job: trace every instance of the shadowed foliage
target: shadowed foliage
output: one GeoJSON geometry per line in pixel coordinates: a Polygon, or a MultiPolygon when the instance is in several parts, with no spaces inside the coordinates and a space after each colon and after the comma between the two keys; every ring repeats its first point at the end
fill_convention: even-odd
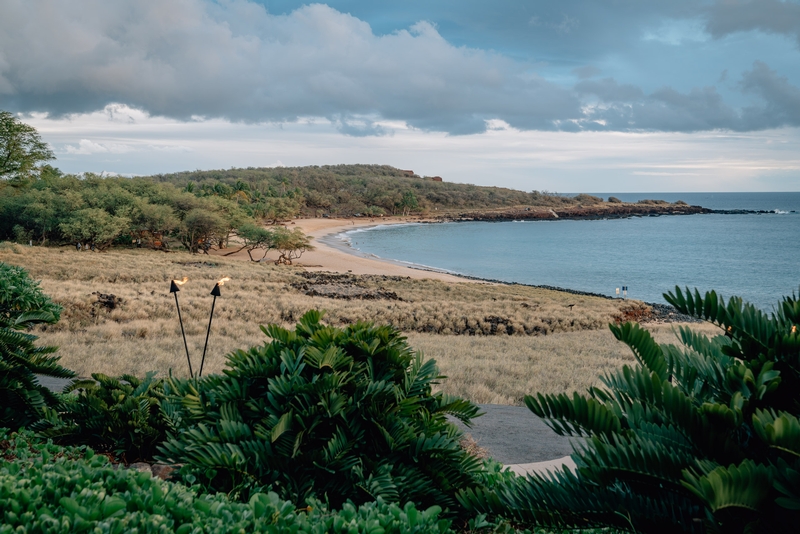
{"type": "Polygon", "coordinates": [[[160,402],[163,397],[162,379],[154,379],[155,373],[149,373],[143,380],[130,375],[115,377],[94,373],[91,380],[78,380],[66,388],[64,393],[73,393],[64,397],[60,410],[48,410],[45,418],[31,427],[44,437],[51,438],[57,443],[69,445],[89,445],[96,451],[111,452],[125,463],[152,459],[157,445],[161,444],[166,438],[167,424],[160,410],[160,402]]]}
{"type": "Polygon", "coordinates": [[[0,427],[16,429],[39,419],[47,406],[58,405],[57,397],[47,389],[38,384],[36,374],[62,378],[74,378],[74,373],[58,365],[59,358],[51,355],[57,347],[35,346],[37,336],[27,333],[32,326],[45,323],[50,324],[57,322],[61,309],[49,299],[23,269],[0,262],[0,427]]]}
{"type": "Polygon", "coordinates": [[[727,303],[713,291],[702,295],[678,289],[664,297],[681,312],[720,326],[720,335],[710,338],[682,326],[677,332],[683,346],[659,345],[638,324],[611,325],[612,333],[631,348],[638,364],[604,376],[601,387],[591,388],[586,395],[540,395],[525,397],[526,405],[561,435],[588,436],[588,440],[572,454],[578,466],[576,473],[565,470],[549,476],[533,475],[492,491],[467,489],[458,496],[462,503],[473,510],[496,513],[534,524],[574,528],[606,526],[637,532],[784,532],[793,530],[800,519],[800,333],[800,303],[795,296],[785,298],[769,315],[733,296],[727,303]]]}

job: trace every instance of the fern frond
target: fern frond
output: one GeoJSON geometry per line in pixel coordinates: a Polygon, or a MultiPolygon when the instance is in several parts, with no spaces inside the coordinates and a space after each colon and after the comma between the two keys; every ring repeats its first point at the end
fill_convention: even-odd
{"type": "Polygon", "coordinates": [[[705,474],[699,474],[693,470],[688,469],[684,471],[684,478],[683,485],[705,502],[713,513],[728,508],[742,508],[753,511],[760,511],[768,500],[769,495],[772,484],[772,474],[769,467],[757,464],[751,460],[746,460],[738,465],[720,466],[705,474]]]}
{"type": "Polygon", "coordinates": [[[618,326],[613,324],[608,325],[611,331],[617,339],[623,342],[630,347],[634,355],[639,363],[651,372],[656,374],[662,380],[666,380],[669,378],[668,374],[668,363],[662,351],[662,349],[653,339],[649,332],[641,327],[638,323],[633,323],[629,322],[618,326]]]}
{"type": "Polygon", "coordinates": [[[524,401],[527,407],[536,415],[544,419],[547,424],[558,434],[570,436],[588,436],[594,434],[607,434],[621,431],[621,423],[619,417],[611,410],[596,399],[583,397],[575,393],[571,399],[566,394],[552,395],[546,395],[538,394],[537,397],[525,396],[524,401]]]}

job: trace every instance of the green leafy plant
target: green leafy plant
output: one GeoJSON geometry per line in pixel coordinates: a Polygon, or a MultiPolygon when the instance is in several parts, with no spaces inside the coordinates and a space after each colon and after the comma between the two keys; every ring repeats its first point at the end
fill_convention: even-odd
{"type": "Polygon", "coordinates": [[[49,410],[46,417],[33,426],[42,436],[54,439],[57,443],[89,445],[97,451],[110,452],[126,463],[152,459],[157,446],[165,441],[168,424],[160,409],[160,404],[164,396],[162,380],[154,378],[155,373],[149,373],[143,380],[127,374],[114,378],[101,374],[92,374],[93,380],[76,381],[65,389],[64,403],[59,411],[49,410]]]}
{"type": "Polygon", "coordinates": [[[113,468],[105,458],[84,447],[63,447],[40,441],[30,432],[9,435],[0,428],[0,534],[20,532],[100,532],[107,533],[142,532],[177,533],[182,534],[259,532],[282,533],[400,533],[438,534],[449,531],[449,521],[440,518],[441,508],[435,506],[420,511],[410,502],[404,506],[379,500],[357,507],[348,503],[335,513],[318,502],[311,500],[302,509],[274,494],[255,493],[247,503],[232,502],[223,494],[197,496],[195,490],[176,483],[167,482],[138,471],[113,468]]]}
{"type": "Polygon", "coordinates": [[[676,332],[683,346],[656,344],[647,331],[632,323],[610,327],[616,337],[630,346],[639,364],[602,377],[602,386],[590,389],[587,395],[527,395],[525,404],[560,434],[589,438],[572,454],[578,468],[574,473],[567,469],[549,476],[535,475],[503,485],[495,490],[468,489],[458,496],[464,505],[476,511],[496,513],[534,524],[574,528],[606,526],[637,532],[721,532],[792,531],[800,520],[800,355],[800,300],[786,296],[773,313],[767,314],[735,297],[726,302],[713,291],[702,295],[678,289],[664,297],[681,312],[719,325],[721,333],[712,339],[681,326],[676,332]]]}
{"type": "Polygon", "coordinates": [[[261,488],[270,488],[296,503],[313,494],[338,506],[349,499],[357,503],[383,498],[389,502],[412,501],[418,505],[456,508],[455,491],[478,484],[482,461],[465,453],[459,445],[462,434],[446,415],[453,416],[468,424],[479,412],[471,402],[431,391],[439,378],[435,362],[412,352],[405,339],[393,327],[359,323],[340,329],[320,324],[321,312],[311,310],[304,315],[293,332],[272,324],[262,328],[272,342],[228,355],[228,367],[222,376],[211,376],[196,380],[168,380],[165,386],[169,398],[163,405],[177,430],[161,448],[160,461],[185,464],[184,471],[213,491],[226,491],[244,498],[261,488]]]}
{"type": "Polygon", "coordinates": [[[73,372],[58,365],[59,358],[51,355],[58,348],[35,346],[37,337],[25,331],[37,324],[57,322],[61,309],[43,293],[36,282],[31,280],[24,269],[0,262],[0,426],[16,429],[38,420],[43,414],[46,407],[58,405],[59,400],[53,393],[39,384],[36,375],[70,379],[75,376],[73,372]]]}

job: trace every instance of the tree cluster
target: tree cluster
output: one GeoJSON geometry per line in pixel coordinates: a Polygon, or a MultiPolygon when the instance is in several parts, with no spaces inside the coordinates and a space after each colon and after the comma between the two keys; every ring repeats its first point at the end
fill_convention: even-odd
{"type": "Polygon", "coordinates": [[[35,181],[0,198],[0,239],[11,239],[21,242],[34,241],[42,245],[71,243],[103,250],[114,244],[136,244],[147,247],[165,248],[170,238],[178,239],[187,249],[195,252],[204,246],[225,246],[234,230],[243,224],[254,221],[251,211],[237,202],[217,197],[200,197],[167,184],[158,184],[149,179],[135,178],[105,178],[89,174],[82,177],[61,174],[57,169],[46,167],[35,181]]]}

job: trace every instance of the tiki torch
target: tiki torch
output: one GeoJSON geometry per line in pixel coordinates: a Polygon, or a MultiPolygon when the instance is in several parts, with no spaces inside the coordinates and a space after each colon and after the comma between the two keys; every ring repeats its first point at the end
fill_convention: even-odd
{"type": "Polygon", "coordinates": [[[214,311],[216,299],[219,296],[221,296],[220,288],[225,282],[231,279],[228,277],[224,277],[217,282],[211,292],[211,294],[214,298],[212,302],[211,314],[210,315],[208,327],[201,362],[201,364],[198,376],[202,376],[202,374],[207,347],[210,331],[211,325],[213,318],[214,311]]]}
{"type": "Polygon", "coordinates": [[[181,313],[178,300],[178,296],[177,294],[180,290],[179,286],[181,286],[188,281],[188,277],[183,277],[183,280],[171,280],[170,293],[173,293],[175,297],[176,306],[179,318],[187,359],[190,375],[191,378],[193,376],[192,367],[187,344],[181,313]]]}

